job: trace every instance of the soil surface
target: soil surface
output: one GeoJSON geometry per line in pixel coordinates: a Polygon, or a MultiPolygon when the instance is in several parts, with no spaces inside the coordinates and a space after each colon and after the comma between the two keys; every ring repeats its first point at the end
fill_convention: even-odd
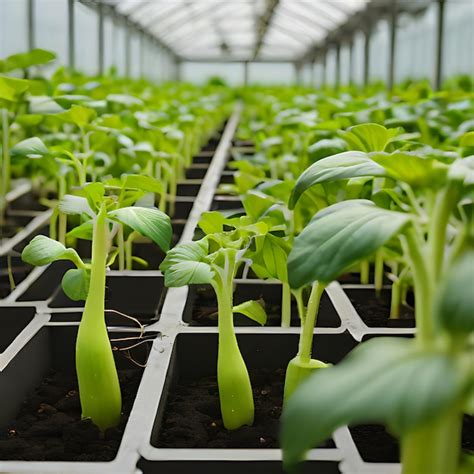
{"type": "MultiPolygon", "coordinates": [[[[369,462],[396,463],[400,462],[399,445],[399,441],[389,433],[383,425],[373,424],[350,426],[350,431],[359,452],[365,462],[369,462]]],[[[474,454],[474,417],[465,415],[463,420],[462,439],[462,449],[468,452],[474,454]]]]}
{"type": "Polygon", "coordinates": [[[102,438],[98,427],[89,420],[81,420],[81,411],[76,377],[53,371],[24,403],[18,416],[0,435],[0,460],[53,461],[110,461],[114,459],[118,451],[123,434],[138,388],[142,373],[142,369],[119,370],[119,377],[122,390],[123,415],[119,426],[106,431],[102,438]]]}
{"type": "Polygon", "coordinates": [[[383,290],[380,296],[377,296],[374,290],[370,289],[359,289],[355,290],[349,289],[344,289],[347,295],[354,306],[357,312],[367,326],[372,327],[415,327],[414,310],[412,306],[401,305],[400,310],[400,317],[397,319],[389,319],[390,311],[391,294],[390,290],[383,290]]]}
{"type": "MultiPolygon", "coordinates": [[[[195,300],[192,303],[191,320],[187,321],[193,326],[217,326],[218,316],[217,300],[214,291],[211,287],[199,286],[195,288],[196,294],[195,300]]],[[[239,304],[250,299],[259,300],[263,306],[267,314],[267,321],[265,326],[270,327],[279,327],[281,324],[281,304],[268,300],[275,299],[273,296],[267,297],[263,294],[247,295],[239,295],[239,288],[238,286],[234,296],[234,304],[239,304]]],[[[316,325],[318,327],[338,327],[340,324],[340,320],[326,293],[322,298],[320,309],[316,325]]],[[[234,326],[258,326],[260,325],[247,317],[239,314],[234,314],[234,326]]],[[[296,327],[300,327],[300,322],[296,303],[293,298],[291,306],[291,326],[296,327]]],[[[281,290],[277,287],[278,298],[280,298],[281,290]]]]}
{"type": "Polygon", "coordinates": [[[32,270],[32,266],[23,263],[17,258],[11,258],[9,263],[7,257],[2,257],[0,264],[0,299],[7,297],[15,287],[12,288],[11,276],[15,286],[25,279],[32,270]]]}
{"type": "MultiPolygon", "coordinates": [[[[249,370],[253,389],[255,408],[255,420],[253,426],[245,426],[237,430],[229,431],[224,428],[222,423],[219,403],[217,381],[215,376],[206,377],[198,380],[182,380],[171,391],[164,412],[164,417],[160,431],[152,441],[152,445],[163,448],[278,448],[279,419],[281,415],[285,369],[272,370],[266,369],[249,370]]],[[[320,447],[334,447],[332,440],[328,440],[320,447]]]]}

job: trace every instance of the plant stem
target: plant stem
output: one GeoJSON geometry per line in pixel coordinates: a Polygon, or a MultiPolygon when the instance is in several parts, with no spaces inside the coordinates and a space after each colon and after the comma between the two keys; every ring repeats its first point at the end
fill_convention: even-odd
{"type": "Polygon", "coordinates": [[[360,283],[363,284],[368,284],[369,282],[370,264],[368,260],[364,260],[360,262],[360,283]]]}
{"type": "Polygon", "coordinates": [[[456,473],[458,468],[460,458],[461,442],[462,413],[458,406],[454,406],[446,412],[429,421],[421,427],[416,428],[402,437],[401,448],[401,453],[403,469],[403,474],[418,474],[422,473],[439,474],[456,473]]]}
{"type": "Polygon", "coordinates": [[[312,351],[313,334],[315,326],[321,298],[325,288],[325,285],[319,282],[312,283],[313,284],[308,303],[305,320],[302,329],[298,354],[302,362],[306,363],[310,362],[312,351]]]}
{"type": "Polygon", "coordinates": [[[125,252],[124,235],[124,231],[123,227],[120,223],[117,234],[118,252],[119,250],[118,256],[119,270],[122,271],[125,269],[125,252]]]}
{"type": "Polygon", "coordinates": [[[381,249],[376,252],[375,257],[374,281],[375,289],[377,296],[380,296],[383,286],[384,270],[384,259],[383,252],[381,249]]]}
{"type": "MultiPolygon", "coordinates": [[[[64,245],[65,245],[67,228],[67,217],[65,213],[60,212],[58,206],[58,220],[59,218],[58,227],[58,241],[64,245]]],[[[64,176],[60,174],[58,180],[58,196],[60,202],[66,193],[66,180],[64,176]]]]}
{"type": "Polygon", "coordinates": [[[291,324],[291,290],[289,284],[283,281],[282,286],[282,304],[281,323],[281,327],[289,328],[291,324]]]}
{"type": "Polygon", "coordinates": [[[401,293],[401,283],[399,279],[393,282],[391,290],[391,300],[390,319],[399,319],[400,315],[401,293]]]}
{"type": "Polygon", "coordinates": [[[252,425],[254,418],[254,406],[252,390],[247,369],[239,349],[233,325],[233,270],[235,266],[235,257],[225,254],[226,266],[217,281],[212,284],[216,292],[218,304],[218,329],[219,333],[218,348],[217,374],[221,411],[224,425],[226,429],[231,430],[237,429],[244,425],[252,425]]]}
{"type": "Polygon", "coordinates": [[[2,164],[0,182],[0,223],[4,223],[7,204],[6,200],[6,196],[9,190],[10,184],[10,164],[9,141],[10,136],[8,112],[7,108],[2,108],[2,164]]]}
{"type": "Polygon", "coordinates": [[[431,261],[434,278],[437,280],[442,273],[444,260],[444,256],[446,244],[446,236],[449,219],[453,209],[457,202],[458,198],[458,192],[455,184],[450,184],[437,195],[432,216],[430,220],[430,227],[428,233],[428,243],[431,249],[432,259],[431,261]]]}
{"type": "Polygon", "coordinates": [[[121,408],[121,394],[117,372],[105,322],[104,304],[105,298],[106,262],[108,251],[108,225],[106,219],[106,208],[103,204],[94,223],[92,250],[92,256],[89,292],[86,301],[76,341],[76,365],[83,418],[90,418],[103,431],[118,424],[120,420],[121,408]]]}
{"type": "Polygon", "coordinates": [[[415,308],[415,314],[417,329],[416,337],[424,347],[428,347],[433,343],[434,331],[434,323],[432,315],[432,305],[433,289],[432,276],[428,268],[427,259],[423,252],[423,245],[424,241],[418,235],[414,227],[410,227],[406,234],[409,256],[411,263],[411,269],[413,274],[416,305],[415,308]]]}

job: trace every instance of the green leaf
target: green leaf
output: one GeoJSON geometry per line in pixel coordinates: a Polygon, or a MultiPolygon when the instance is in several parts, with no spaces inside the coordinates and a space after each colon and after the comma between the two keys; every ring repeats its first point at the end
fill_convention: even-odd
{"type": "Polygon", "coordinates": [[[227,219],[224,215],[219,212],[215,211],[209,212],[203,212],[199,221],[198,225],[203,231],[207,235],[222,232],[225,223],[227,219]]]}
{"type": "Polygon", "coordinates": [[[19,99],[21,95],[29,89],[30,85],[30,81],[20,79],[12,78],[4,76],[0,76],[0,100],[4,100],[10,102],[15,102],[19,99]]]}
{"type": "Polygon", "coordinates": [[[289,204],[290,208],[294,208],[301,195],[308,189],[316,184],[338,180],[365,177],[388,176],[387,171],[368,157],[367,154],[357,151],[351,151],[342,153],[319,160],[304,171],[297,181],[290,198],[289,204]]]}
{"type": "Polygon", "coordinates": [[[24,140],[18,143],[11,148],[10,153],[11,157],[16,157],[39,158],[50,154],[48,149],[40,138],[36,137],[32,137],[24,140]]]}
{"type": "Polygon", "coordinates": [[[345,151],[347,147],[344,141],[338,138],[331,139],[322,139],[313,144],[308,148],[308,152],[309,158],[311,162],[315,162],[327,157],[341,153],[345,151]]]}
{"type": "Polygon", "coordinates": [[[381,125],[374,123],[368,123],[354,126],[345,131],[340,132],[340,134],[347,143],[350,149],[365,152],[384,151],[387,146],[395,136],[399,133],[399,129],[388,129],[381,125]]]}
{"type": "Polygon", "coordinates": [[[468,334],[474,330],[474,291],[472,291],[472,286],[474,279],[474,248],[470,247],[462,252],[444,277],[440,288],[437,292],[435,308],[437,319],[443,328],[451,332],[468,334]],[[466,284],[470,284],[471,288],[469,291],[466,287],[466,284]]]}
{"type": "Polygon", "coordinates": [[[40,49],[34,49],[25,53],[21,53],[17,54],[7,57],[4,61],[1,69],[5,72],[12,71],[18,69],[26,69],[32,66],[34,66],[46,64],[56,59],[56,55],[52,52],[46,50],[40,49]]]}
{"type": "Polygon", "coordinates": [[[335,204],[317,213],[300,235],[296,237],[293,247],[288,259],[289,284],[294,288],[298,288],[316,281],[328,283],[334,280],[349,267],[357,262],[370,256],[403,228],[410,220],[410,215],[378,208],[369,200],[351,200],[335,204]]]}
{"type": "Polygon", "coordinates": [[[143,106],[143,101],[136,97],[130,95],[122,94],[109,94],[106,98],[107,102],[114,103],[129,107],[134,106],[143,106]]]}
{"type": "Polygon", "coordinates": [[[72,107],[68,110],[55,115],[58,118],[66,122],[72,123],[79,127],[79,128],[83,128],[90,123],[97,116],[95,110],[79,105],[72,105],[72,107]]]}
{"type": "Polygon", "coordinates": [[[263,326],[266,324],[267,319],[267,315],[263,306],[260,301],[251,300],[240,304],[233,307],[233,313],[238,313],[244,315],[263,326]]]}
{"type": "Polygon", "coordinates": [[[449,356],[428,351],[419,351],[415,341],[398,338],[376,338],[360,345],[340,364],[315,373],[297,389],[288,401],[283,412],[281,441],[286,468],[291,468],[303,458],[305,452],[329,437],[335,429],[346,424],[385,422],[391,430],[398,434],[406,432],[438,415],[444,409],[462,398],[469,388],[469,379],[449,356]]]}
{"type": "Polygon", "coordinates": [[[132,206],[123,208],[109,212],[108,216],[130,227],[137,232],[144,236],[149,238],[159,246],[164,252],[168,251],[171,243],[172,235],[172,229],[170,219],[167,215],[157,209],[132,206]]]}
{"type": "Polygon", "coordinates": [[[90,272],[85,269],[69,269],[64,275],[62,279],[62,287],[67,297],[74,301],[86,300],[89,291],[90,277],[90,272]]]}
{"type": "Polygon", "coordinates": [[[460,139],[459,143],[461,147],[474,147],[474,131],[471,131],[464,134],[460,137],[460,139]]]}
{"type": "Polygon", "coordinates": [[[280,281],[284,282],[288,282],[287,263],[288,255],[290,248],[288,244],[281,239],[270,234],[266,234],[261,254],[264,265],[270,275],[280,281]]]}
{"type": "Polygon", "coordinates": [[[199,241],[182,244],[175,247],[169,251],[160,266],[160,270],[164,272],[165,276],[165,285],[168,287],[178,287],[190,284],[199,284],[210,283],[213,279],[214,274],[209,264],[203,261],[206,257],[208,253],[208,244],[207,240],[203,239],[199,241]]]}
{"type": "Polygon", "coordinates": [[[62,95],[60,96],[56,96],[52,98],[54,101],[58,103],[61,107],[65,108],[69,108],[73,105],[78,105],[85,102],[91,102],[92,100],[89,96],[77,95],[62,95]]]}
{"type": "Polygon", "coordinates": [[[123,187],[127,189],[137,189],[141,191],[159,194],[163,193],[163,187],[162,183],[155,178],[143,175],[131,174],[127,174],[125,178],[123,187]]]}
{"type": "Polygon", "coordinates": [[[59,209],[62,213],[70,215],[80,215],[85,214],[93,218],[95,215],[90,206],[86,198],[78,196],[66,194],[63,198],[59,203],[59,209]]]}
{"type": "Polygon", "coordinates": [[[105,187],[103,183],[99,182],[94,182],[86,185],[81,189],[84,193],[91,210],[99,210],[104,199],[105,193],[105,187]]]}
{"type": "Polygon", "coordinates": [[[407,152],[395,152],[390,154],[384,153],[370,153],[370,158],[375,162],[382,166],[387,172],[389,176],[395,179],[409,184],[414,187],[432,186],[444,184],[449,170],[449,166],[435,159],[421,156],[419,154],[407,152]]]}
{"type": "Polygon", "coordinates": [[[92,240],[93,236],[93,219],[85,222],[80,225],[75,227],[65,235],[69,236],[67,237],[77,238],[85,240],[92,240]]]}
{"type": "Polygon", "coordinates": [[[32,239],[28,245],[23,249],[22,256],[22,260],[26,263],[36,266],[42,266],[58,260],[68,260],[72,262],[77,266],[82,267],[83,263],[76,251],[73,249],[67,248],[61,243],[42,235],[38,235],[32,239]]]}

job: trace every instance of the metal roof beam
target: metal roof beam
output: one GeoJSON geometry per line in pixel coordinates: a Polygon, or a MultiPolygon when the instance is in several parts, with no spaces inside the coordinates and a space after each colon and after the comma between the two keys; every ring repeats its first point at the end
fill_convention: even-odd
{"type": "Polygon", "coordinates": [[[269,28],[272,18],[279,3],[279,0],[266,0],[266,7],[264,12],[260,18],[258,24],[257,39],[253,53],[252,58],[254,61],[258,56],[261,48],[264,42],[265,37],[269,28]]]}

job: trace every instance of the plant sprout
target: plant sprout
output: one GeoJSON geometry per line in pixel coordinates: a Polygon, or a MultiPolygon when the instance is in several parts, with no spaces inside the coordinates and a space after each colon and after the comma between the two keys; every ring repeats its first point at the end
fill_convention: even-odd
{"type": "Polygon", "coordinates": [[[118,253],[111,248],[113,235],[119,227],[128,226],[134,231],[151,239],[165,252],[169,249],[172,231],[169,217],[157,209],[134,206],[118,207],[124,202],[106,194],[106,187],[101,183],[90,183],[83,188],[83,196],[66,195],[60,205],[63,212],[85,216],[89,219],[88,225],[92,225],[92,258],[90,264],[84,263],[75,250],[68,248],[56,241],[44,236],[36,236],[25,248],[22,253],[22,259],[27,263],[34,265],[45,265],[57,260],[69,260],[75,264],[77,268],[68,270],[63,277],[62,286],[66,294],[73,300],[85,299],[85,305],[76,340],[76,367],[83,418],[90,418],[103,431],[119,423],[121,412],[121,395],[117,373],[105,323],[104,303],[105,299],[106,270],[118,253]]]}

